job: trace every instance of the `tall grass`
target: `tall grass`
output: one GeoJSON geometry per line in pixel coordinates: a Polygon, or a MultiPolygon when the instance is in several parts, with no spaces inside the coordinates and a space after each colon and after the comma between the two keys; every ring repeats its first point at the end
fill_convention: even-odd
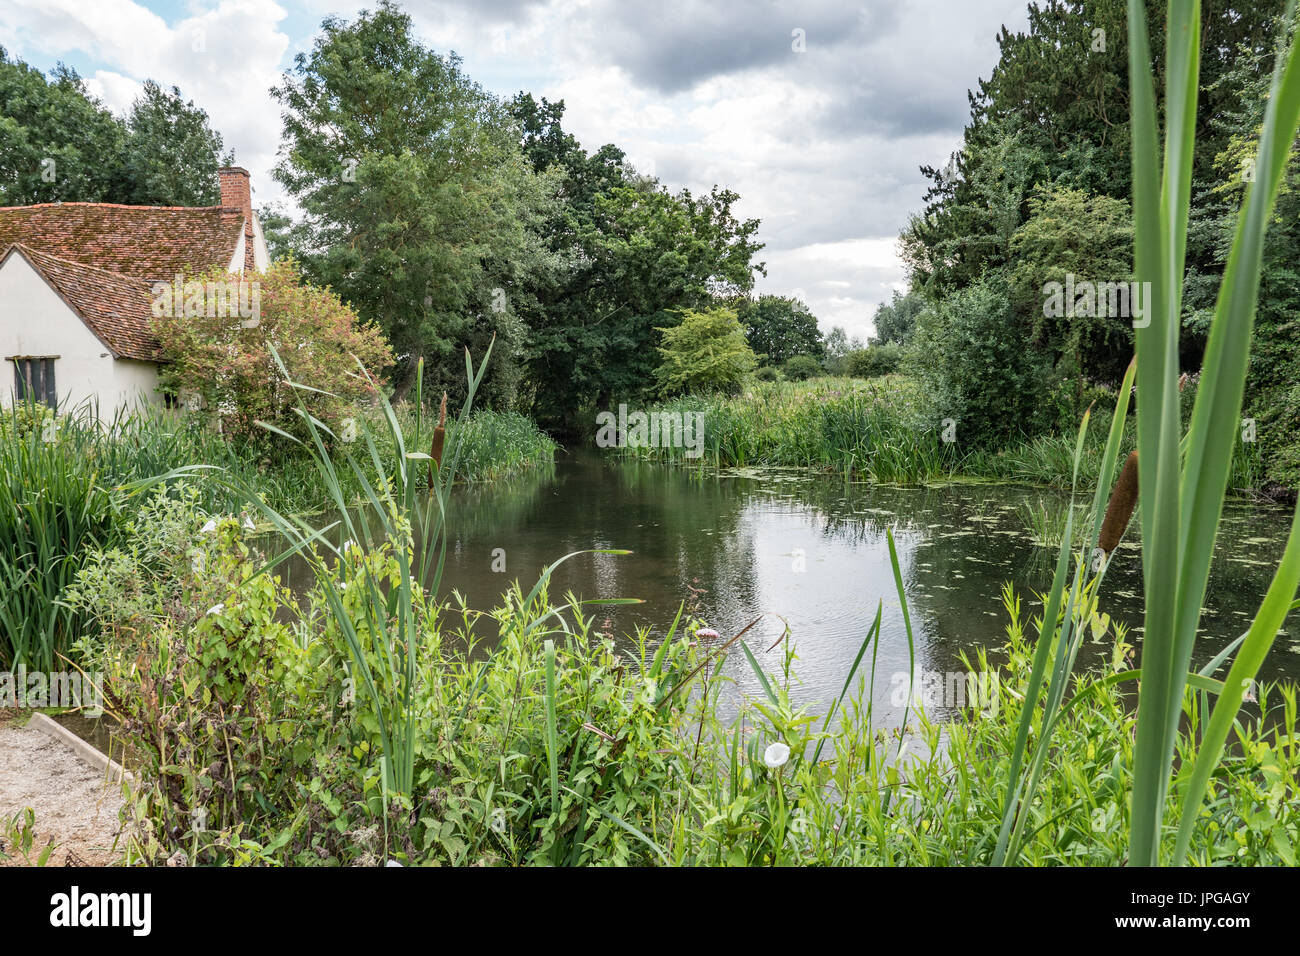
{"type": "MultiPolygon", "coordinates": [[[[59,599],[80,568],[87,550],[112,544],[134,495],[158,476],[176,475],[184,467],[218,469],[234,481],[196,483],[201,505],[210,512],[236,513],[248,507],[248,487],[281,513],[314,513],[335,505],[336,499],[310,455],[285,443],[228,441],[200,420],[147,406],[123,409],[102,418],[96,404],[84,402],[51,410],[42,405],[20,404],[0,411],[0,668],[50,671],[87,624],[59,599]]],[[[557,445],[526,418],[515,413],[483,410],[450,425],[451,440],[460,451],[459,480],[491,482],[552,461],[557,445]]],[[[349,472],[338,472],[343,500],[352,505],[366,498],[367,486],[349,472]]],[[[374,431],[382,412],[376,409],[359,416],[374,431]]],[[[409,423],[419,417],[416,410],[404,405],[398,411],[409,423]]],[[[328,452],[337,457],[338,442],[328,452]]]]}
{"type": "Polygon", "coordinates": [[[868,477],[879,482],[914,483],[945,475],[957,460],[953,445],[943,442],[941,422],[929,415],[918,384],[896,375],[867,381],[843,378],[822,378],[803,383],[757,383],[741,396],[686,396],[654,406],[656,412],[704,414],[703,457],[689,458],[686,447],[624,448],[624,455],[696,465],[701,461],[715,467],[771,466],[804,467],[851,477],[868,477]]]}
{"type": "Polygon", "coordinates": [[[38,409],[20,406],[5,411],[0,426],[0,669],[9,670],[21,665],[42,672],[53,671],[57,653],[68,645],[76,622],[75,616],[57,602],[63,588],[73,580],[86,550],[106,542],[111,536],[117,517],[117,501],[97,470],[98,444],[93,432],[74,427],[59,433],[38,409]]]}
{"type": "MultiPolygon", "coordinates": [[[[1254,179],[1249,185],[1215,308],[1184,457],[1177,415],[1177,364],[1199,68],[1200,2],[1170,3],[1167,21],[1164,156],[1163,175],[1156,165],[1158,135],[1144,3],[1130,0],[1130,82],[1133,100],[1135,275],[1153,288],[1151,325],[1137,330],[1139,407],[1138,424],[1141,505],[1144,518],[1143,559],[1147,601],[1135,758],[1131,853],[1134,864],[1160,863],[1165,803],[1184,694],[1240,422],[1266,232],[1300,124],[1300,46],[1279,46],[1276,69],[1260,139],[1254,179]]],[[[1224,685],[1199,752],[1184,782],[1188,790],[1172,860],[1183,861],[1202,790],[1221,754],[1222,738],[1243,701],[1247,684],[1271,644],[1300,583],[1300,513],[1298,509],[1282,564],[1224,685]]],[[[1292,24],[1296,4],[1289,2],[1286,23],[1292,24]]]]}
{"type": "MultiPolygon", "coordinates": [[[[1184,437],[1180,412],[1178,351],[1200,48],[1200,3],[1192,0],[1169,3],[1164,56],[1166,83],[1163,171],[1159,163],[1154,84],[1143,0],[1130,0],[1128,9],[1135,224],[1135,275],[1151,289],[1150,324],[1136,329],[1136,359],[1125,380],[1100,464],[1089,542],[1099,541],[1105,496],[1113,480],[1131,382],[1137,381],[1138,492],[1141,510],[1145,613],[1135,742],[1129,840],[1130,864],[1183,863],[1193,838],[1203,798],[1249,686],[1294,601],[1300,578],[1300,507],[1296,514],[1282,561],[1251,628],[1222,651],[1214,665],[1237,653],[1226,679],[1219,683],[1206,672],[1189,673],[1219,521],[1233,468],[1266,229],[1300,123],[1300,54],[1296,43],[1281,49],[1261,136],[1255,180],[1249,186],[1216,307],[1190,423],[1184,437]],[[1200,740],[1187,743],[1178,777],[1170,779],[1189,687],[1218,698],[1200,740]],[[1179,822],[1172,852],[1165,855],[1165,817],[1171,785],[1178,789],[1179,822]]],[[[1080,549],[1071,574],[1071,514],[1039,631],[1020,728],[1010,761],[1006,801],[993,861],[1016,861],[1056,729],[1064,713],[1064,695],[1086,619],[1097,599],[1110,555],[1080,549]]],[[[1086,414],[1075,446],[1072,486],[1077,486],[1088,426],[1086,414]]]]}
{"type": "MultiPolygon", "coordinates": [[[[446,557],[448,496],[468,454],[481,453],[480,465],[509,438],[530,431],[525,419],[505,418],[502,430],[474,426],[471,409],[491,354],[490,346],[477,368],[466,351],[467,392],[460,416],[446,427],[426,421],[422,362],[417,375],[416,400],[400,417],[381,392],[379,415],[359,422],[358,442],[344,443],[301,402],[296,410],[308,436],[304,442],[269,424],[261,423],[266,430],[303,447],[316,473],[315,484],[325,492],[324,505],[339,518],[319,528],[303,516],[282,512],[255,486],[233,475],[225,481],[249,500],[288,544],[288,549],[269,563],[271,567],[295,553],[305,558],[330,610],[332,625],[340,630],[350,653],[352,676],[374,707],[381,744],[382,783],[388,793],[409,797],[413,793],[420,707],[418,677],[423,645],[429,637],[431,612],[425,601],[438,593],[446,557]],[[339,572],[354,546],[359,549],[364,593],[359,601],[347,593],[339,572]],[[371,558],[387,555],[396,563],[396,574],[371,558]],[[352,486],[363,490],[360,506],[349,496],[352,486]],[[420,557],[415,559],[413,542],[421,541],[420,557]],[[428,441],[432,454],[422,451],[428,441]]],[[[555,565],[550,566],[522,603],[531,609],[555,565]]],[[[275,358],[288,388],[309,390],[291,379],[276,353],[275,358]]],[[[529,622],[530,632],[547,620],[545,615],[529,622]]],[[[548,439],[535,446],[549,453],[548,439]]],[[[617,554],[626,552],[607,550],[592,553],[617,554]]],[[[547,665],[554,668],[553,647],[547,665]]]]}

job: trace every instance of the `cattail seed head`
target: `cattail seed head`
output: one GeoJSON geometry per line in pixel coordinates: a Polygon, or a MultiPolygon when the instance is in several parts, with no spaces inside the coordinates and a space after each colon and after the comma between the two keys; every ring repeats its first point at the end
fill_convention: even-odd
{"type": "Polygon", "coordinates": [[[444,391],[441,401],[438,424],[434,429],[430,454],[433,461],[429,468],[428,481],[431,490],[434,482],[434,465],[440,469],[443,455],[445,439],[445,427],[448,396],[444,391]]]}
{"type": "Polygon", "coordinates": [[[1129,523],[1136,505],[1138,496],[1138,454],[1135,449],[1128,457],[1121,471],[1119,479],[1112,493],[1106,511],[1099,538],[1098,547],[1108,555],[1116,548],[1129,523]]]}

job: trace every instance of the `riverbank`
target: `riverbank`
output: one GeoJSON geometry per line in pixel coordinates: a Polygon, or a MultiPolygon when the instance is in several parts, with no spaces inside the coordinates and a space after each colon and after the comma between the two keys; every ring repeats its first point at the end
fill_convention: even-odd
{"type": "MultiPolygon", "coordinates": [[[[106,709],[121,721],[140,782],[126,806],[127,862],[153,865],[178,857],[200,864],[382,865],[655,864],[694,865],[979,865],[1001,859],[998,832],[1017,773],[1010,757],[1039,710],[1028,678],[1033,650],[1058,645],[1066,624],[1105,652],[1071,685],[1072,697],[1054,720],[1049,760],[1018,820],[1010,860],[1033,865],[1122,865],[1127,858],[1134,715],[1121,690],[1135,679],[1131,634],[1088,603],[1073,604],[1042,636],[1015,589],[1000,593],[1005,646],[962,651],[956,680],[918,668],[909,686],[893,687],[899,654],[881,646],[885,596],[852,609],[861,632],[834,699],[819,708],[797,702],[800,633],[757,641],[755,626],[722,633],[685,608],[653,640],[647,628],[616,638],[600,618],[617,600],[552,599],[563,542],[533,588],[508,587],[494,610],[470,609],[425,587],[422,558],[444,567],[445,525],[415,506],[413,474],[397,470],[387,491],[352,514],[337,483],[329,483],[348,541],[335,549],[308,524],[277,523],[283,542],[309,555],[310,587],[294,592],[268,568],[238,515],[211,521],[191,494],[155,492],[138,508],[128,536],[113,549],[92,549],[69,602],[103,624],[103,637],[74,648],[80,666],[103,675],[106,709]],[[871,690],[884,684],[903,694],[901,722],[882,722],[871,690]],[[749,668],[757,691],[724,708],[731,667],[749,668]],[[470,623],[496,632],[490,645],[469,636],[470,623]]],[[[1190,860],[1201,865],[1291,863],[1300,814],[1295,688],[1264,686],[1241,717],[1240,744],[1225,755],[1190,842],[1190,860]]],[[[887,526],[888,562],[877,583],[894,587],[905,623],[906,661],[918,661],[904,573],[887,526]]],[[[1207,677],[1185,696],[1192,728],[1203,725],[1207,677]]],[[[617,578],[618,542],[593,542],[604,574],[617,578]]],[[[1177,814],[1181,790],[1174,787],[1167,808],[1177,814]]]]}
{"type": "MultiPolygon", "coordinates": [[[[916,380],[897,374],[870,379],[823,377],[801,382],[756,382],[736,396],[688,396],[651,406],[645,411],[703,415],[704,440],[698,456],[686,446],[619,448],[615,453],[634,458],[717,468],[756,466],[796,467],[884,483],[916,484],[941,480],[975,479],[1019,482],[1068,489],[1072,481],[1076,435],[1041,435],[993,449],[974,447],[965,440],[961,420],[947,419],[916,380]]],[[[1294,492],[1269,481],[1257,445],[1242,441],[1234,457],[1230,488],[1243,496],[1294,501],[1294,492]]],[[[1099,473],[1113,405],[1095,405],[1079,466],[1080,487],[1093,485],[1099,473]]],[[[1136,445],[1134,416],[1130,414],[1125,426],[1123,450],[1136,445]]],[[[1189,418],[1195,383],[1183,391],[1184,421],[1189,418]]]]}
{"type": "MultiPolygon", "coordinates": [[[[198,864],[402,865],[979,865],[991,862],[1027,685],[1034,627],[1014,590],[1003,592],[1004,664],[983,649],[965,655],[959,683],[924,676],[910,690],[904,722],[891,731],[878,720],[868,688],[891,682],[878,668],[880,629],[863,616],[864,636],[831,706],[814,709],[797,704],[799,634],[778,643],[774,663],[757,663],[767,639],[707,631],[702,620],[682,613],[655,642],[644,631],[619,647],[600,629],[589,604],[551,600],[548,575],[529,593],[513,588],[487,618],[497,636],[490,654],[466,656],[459,627],[401,568],[412,558],[399,540],[354,548],[321,567],[317,585],[299,599],[257,570],[238,523],[230,520],[204,536],[194,515],[186,532],[202,562],[142,547],[186,512],[162,502],[144,514],[135,553],[166,586],[153,604],[99,604],[118,624],[84,662],[104,674],[109,707],[125,718],[141,784],[128,805],[128,863],[159,864],[178,855],[198,864]],[[722,707],[729,663],[751,670],[759,690],[736,711],[722,707]],[[373,615],[365,596],[371,583],[391,589],[410,617],[373,615]],[[933,719],[927,712],[953,691],[965,695],[949,720],[933,719]],[[399,667],[390,640],[408,629],[415,656],[399,667]],[[146,622],[169,641],[137,640],[146,622]],[[141,680],[162,693],[157,700],[140,695],[141,680]]],[[[1122,865],[1125,861],[1134,714],[1119,690],[1135,676],[1129,634],[1085,612],[1076,619],[1106,651],[1104,663],[1080,675],[1070,706],[1055,729],[1051,764],[1027,813],[1016,862],[1032,865],[1122,865]]],[[[1300,828],[1295,688],[1265,688],[1242,719],[1242,744],[1227,755],[1192,842],[1190,860],[1200,865],[1290,865],[1293,836],[1300,828]]],[[[1193,727],[1205,720],[1200,694],[1187,694],[1193,727]]]]}
{"type": "MultiPolygon", "coordinates": [[[[282,514],[312,515],[325,509],[332,500],[325,473],[315,465],[314,449],[268,432],[264,442],[226,441],[199,418],[147,409],[123,414],[102,424],[92,408],[83,405],[52,417],[43,408],[17,407],[0,410],[0,670],[24,663],[33,670],[52,671],[56,658],[86,626],[61,601],[92,548],[110,548],[123,539],[141,502],[137,484],[188,472],[195,506],[210,514],[244,514],[252,521],[251,494],[282,514]]],[[[457,449],[460,482],[495,481],[550,464],[558,446],[523,415],[482,410],[471,414],[463,425],[454,418],[447,424],[446,447],[457,449]]],[[[333,465],[331,472],[349,503],[361,502],[374,488],[375,475],[363,478],[373,455],[392,464],[400,460],[379,408],[362,411],[352,426],[374,441],[345,444],[341,426],[338,439],[324,434],[333,465]],[[345,463],[348,451],[364,463],[360,474],[345,463]]],[[[393,412],[412,435],[413,410],[401,405],[393,412]]],[[[410,454],[427,454],[428,449],[407,449],[410,454]]],[[[428,468],[413,468],[422,477],[428,468]]]]}

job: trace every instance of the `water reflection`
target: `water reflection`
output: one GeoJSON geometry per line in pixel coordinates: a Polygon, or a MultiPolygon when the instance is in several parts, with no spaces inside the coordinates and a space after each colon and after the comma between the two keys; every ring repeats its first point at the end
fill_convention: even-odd
{"type": "MultiPolygon", "coordinates": [[[[1013,580],[1022,595],[1025,622],[1041,609],[1033,592],[1049,587],[1053,553],[1032,543],[1016,506],[1051,498],[1053,493],[1018,486],[963,484],[914,489],[852,484],[793,471],[698,473],[663,466],[619,463],[580,453],[561,458],[553,471],[491,486],[457,489],[442,590],[458,590],[472,607],[491,608],[512,578],[531,586],[545,565],[570,552],[596,548],[630,548],[631,556],[584,555],[561,566],[552,577],[552,598],[571,592],[583,598],[638,597],[645,604],[597,610],[597,625],[620,634],[642,626],[661,634],[684,601],[726,638],[764,612],[771,612],[750,633],[749,647],[768,669],[778,668],[781,650],[767,651],[788,620],[799,655],[797,697],[820,712],[838,693],[881,600],[884,604],[874,709],[881,722],[899,721],[898,691],[910,665],[903,619],[893,581],[884,531],[894,528],[912,618],[917,671],[944,674],[961,670],[960,652],[1001,647],[1007,621],[1001,602],[1002,583],[1013,580]]],[[[1214,567],[1196,666],[1200,666],[1248,625],[1282,552],[1289,516],[1281,508],[1238,504],[1229,506],[1214,567]]],[[[1101,608],[1120,621],[1141,623],[1141,556],[1132,531],[1108,572],[1101,608]]],[[[1262,677],[1300,679],[1300,650],[1291,619],[1276,644],[1262,677]]],[[[742,654],[728,660],[725,670],[747,694],[758,689],[742,654]]],[[[1086,667],[1110,654],[1110,646],[1085,641],[1079,664],[1086,667]]]]}

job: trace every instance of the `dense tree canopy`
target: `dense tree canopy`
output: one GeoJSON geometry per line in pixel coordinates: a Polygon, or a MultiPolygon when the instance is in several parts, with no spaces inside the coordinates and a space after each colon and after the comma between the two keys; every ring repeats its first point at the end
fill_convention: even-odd
{"type": "Polygon", "coordinates": [[[741,322],[746,326],[749,345],[767,364],[779,366],[791,357],[802,355],[820,358],[826,350],[816,319],[805,303],[798,299],[774,295],[763,295],[753,299],[747,299],[740,305],[739,314],[741,322]]]}
{"type": "Polygon", "coordinates": [[[677,323],[680,309],[705,309],[748,293],[762,265],[753,261],[762,245],[755,240],[758,220],[739,220],[732,211],[738,195],[718,187],[699,197],[685,190],[673,194],[627,164],[623,151],[610,143],[589,154],[562,127],[564,105],[520,93],[510,107],[521,128],[523,148],[534,169],[557,177],[560,201],[543,220],[543,235],[558,268],[534,276],[525,314],[527,379],[534,414],[549,426],[578,427],[590,412],[650,395],[654,389],[661,329],[677,323]]]}
{"type": "Polygon", "coordinates": [[[60,64],[47,79],[40,71],[13,59],[0,47],[0,206],[62,201],[105,202],[153,205],[213,205],[219,201],[218,167],[234,158],[223,150],[222,137],[210,128],[206,113],[183,97],[178,89],[167,90],[148,80],[126,118],[116,117],[89,93],[78,73],[60,64]]]}
{"type": "Polygon", "coordinates": [[[284,145],[275,173],[306,213],[294,243],[310,277],[337,290],[363,317],[383,327],[398,357],[397,388],[400,395],[412,385],[418,360],[424,357],[434,391],[463,389],[463,349],[482,355],[493,336],[498,340],[485,393],[490,400],[508,402],[518,384],[518,357],[524,341],[519,298],[534,276],[555,266],[537,231],[557,187],[525,161],[509,111],[462,72],[459,58],[427,50],[413,35],[410,17],[387,1],[351,23],[327,18],[311,52],[297,55],[293,69],[272,92],[284,107],[284,145]]]}
{"type": "MultiPolygon", "coordinates": [[[[1071,277],[1085,283],[1126,283],[1131,273],[1130,170],[1125,0],[1049,0],[1030,4],[1027,28],[999,35],[1000,58],[989,77],[970,94],[971,113],[961,147],[946,166],[921,168],[930,183],[924,206],[903,231],[901,244],[912,287],[926,302],[928,342],[942,335],[942,321],[966,316],[967,309],[946,307],[948,298],[979,286],[980,302],[1005,293],[1009,300],[991,313],[1002,318],[987,333],[1022,343],[1034,368],[1051,370],[1047,382],[1035,381],[1045,403],[1080,413],[1087,384],[1116,384],[1132,353],[1132,316],[1101,315],[1084,308],[1062,315],[1045,314],[1047,285],[1071,277]]],[[[1188,240],[1187,319],[1182,348],[1184,366],[1195,368],[1203,345],[1204,317],[1217,291],[1226,243],[1225,223],[1235,221],[1236,203],[1216,190],[1244,157],[1260,118],[1242,115],[1243,102],[1262,106],[1282,0],[1246,3],[1209,0],[1202,4],[1201,86],[1193,170],[1194,212],[1188,240]]],[[[914,359],[933,380],[970,380],[975,355],[918,349],[914,359]]],[[[1164,4],[1148,3],[1150,36],[1163,36],[1164,4]]],[[[993,437],[1001,432],[991,423],[966,433],[993,437]]],[[[1021,419],[1027,428],[1044,427],[1051,419],[1021,419]]],[[[1157,86],[1163,82],[1161,51],[1156,51],[1157,86]]]]}

